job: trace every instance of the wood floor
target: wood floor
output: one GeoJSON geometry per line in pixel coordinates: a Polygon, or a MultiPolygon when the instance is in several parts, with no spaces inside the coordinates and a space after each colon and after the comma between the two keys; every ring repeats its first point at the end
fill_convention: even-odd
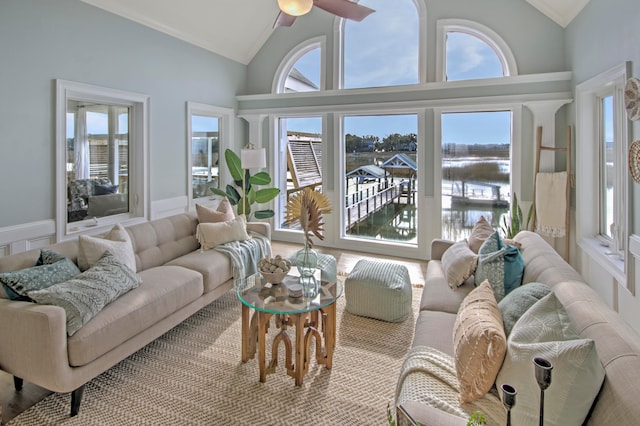
{"type": "MultiPolygon", "coordinates": [[[[0,398],[2,406],[2,424],[6,423],[50,394],[51,392],[25,381],[21,391],[16,392],[14,387],[13,376],[0,371],[0,398]]],[[[359,260],[364,258],[373,259],[380,259],[405,265],[409,272],[413,285],[425,285],[426,262],[395,257],[369,254],[335,249],[318,248],[319,252],[333,255],[337,260],[338,274],[347,274],[359,260]]],[[[286,257],[302,247],[298,244],[281,243],[273,241],[272,246],[273,255],[278,254],[286,257]]],[[[69,405],[71,397],[69,393],[69,405]]]]}

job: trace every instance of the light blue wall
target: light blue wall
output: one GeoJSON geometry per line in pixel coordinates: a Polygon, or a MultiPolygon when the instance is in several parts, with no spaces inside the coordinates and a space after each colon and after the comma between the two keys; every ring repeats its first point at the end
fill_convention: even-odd
{"type": "MultiPolygon", "coordinates": [[[[567,67],[573,70],[574,81],[576,85],[627,61],[632,61],[632,76],[640,78],[640,11],[637,0],[592,0],[566,29],[567,67]]],[[[640,186],[634,183],[632,188],[633,194],[633,232],[640,233],[640,186]]],[[[640,139],[640,122],[636,121],[632,125],[631,140],[640,139]]],[[[568,111],[568,119],[571,124],[575,124],[575,105],[568,111]]]]}
{"type": "MultiPolygon", "coordinates": [[[[527,74],[566,71],[563,29],[523,0],[486,0],[480,1],[458,0],[423,0],[426,6],[427,26],[427,81],[435,81],[436,24],[439,19],[468,19],[489,27],[505,40],[514,54],[518,66],[519,74],[527,74]]],[[[278,28],[249,64],[247,94],[255,94],[270,93],[274,75],[280,63],[288,52],[301,42],[323,34],[327,39],[327,59],[330,70],[333,58],[333,28],[334,18],[326,12],[314,8],[310,14],[298,19],[291,28],[278,28]]],[[[329,89],[333,77],[329,72],[327,81],[329,89]]]]}
{"type": "MultiPolygon", "coordinates": [[[[246,79],[246,66],[194,46],[76,0],[1,0],[0,5],[0,184],[0,198],[3,202],[0,227],[4,227],[55,218],[55,78],[151,95],[151,133],[150,184],[152,201],[187,195],[186,100],[232,108],[236,107],[235,96],[243,91],[246,79]]],[[[241,131],[236,136],[241,139],[243,127],[239,126],[241,131]]]]}

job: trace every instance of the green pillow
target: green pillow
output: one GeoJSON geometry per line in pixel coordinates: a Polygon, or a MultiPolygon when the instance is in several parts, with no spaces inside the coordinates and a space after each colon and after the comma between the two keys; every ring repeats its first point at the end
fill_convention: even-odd
{"type": "Polygon", "coordinates": [[[51,250],[41,250],[41,254],[35,266],[16,271],[10,272],[0,273],[0,280],[8,298],[12,300],[30,300],[27,294],[30,291],[35,290],[44,289],[61,282],[66,281],[81,273],[73,261],[67,257],[51,250]]]}
{"type": "Polygon", "coordinates": [[[67,334],[71,336],[105,307],[109,303],[130,290],[139,286],[142,279],[128,267],[119,261],[108,249],[99,259],[93,267],[67,281],[53,285],[47,288],[28,292],[28,296],[37,303],[61,306],[66,311],[67,334]]]}
{"type": "Polygon", "coordinates": [[[497,230],[483,243],[478,252],[478,265],[475,272],[475,282],[478,283],[488,280],[494,290],[496,299],[499,303],[503,297],[521,284],[524,272],[524,261],[517,247],[503,243],[497,230]]]}
{"type": "Polygon", "coordinates": [[[519,318],[532,306],[539,300],[551,292],[551,289],[546,285],[541,283],[533,282],[521,286],[515,289],[505,296],[498,304],[498,306],[502,314],[505,333],[508,338],[513,327],[519,318]]]}
{"type": "Polygon", "coordinates": [[[603,383],[605,372],[599,360],[594,340],[579,337],[573,327],[566,311],[552,291],[523,314],[512,330],[507,342],[507,353],[495,383],[499,389],[502,384],[509,384],[517,389],[517,402],[512,409],[511,416],[517,420],[517,424],[529,425],[538,424],[538,420],[540,389],[536,381],[532,359],[541,356],[553,365],[551,384],[545,391],[544,425],[582,425],[603,383]]]}

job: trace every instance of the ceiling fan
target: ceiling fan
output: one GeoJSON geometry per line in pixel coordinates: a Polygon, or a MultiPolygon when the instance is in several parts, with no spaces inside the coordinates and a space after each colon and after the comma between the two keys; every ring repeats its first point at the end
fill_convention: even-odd
{"type": "Polygon", "coordinates": [[[374,10],[356,3],[349,0],[277,0],[281,11],[278,15],[274,24],[274,28],[285,26],[291,26],[294,22],[297,16],[301,16],[309,12],[314,5],[328,12],[341,17],[357,21],[361,21],[374,11],[374,10]]]}

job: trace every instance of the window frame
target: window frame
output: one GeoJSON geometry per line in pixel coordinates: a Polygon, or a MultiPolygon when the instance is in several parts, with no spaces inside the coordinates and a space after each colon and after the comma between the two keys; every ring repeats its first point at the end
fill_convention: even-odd
{"type": "MultiPolygon", "coordinates": [[[[224,162],[224,153],[226,149],[232,147],[232,143],[234,139],[234,128],[233,123],[234,113],[233,109],[201,103],[190,101],[186,101],[186,121],[187,169],[187,183],[188,205],[191,208],[195,208],[195,203],[199,201],[208,200],[211,196],[193,198],[192,175],[192,115],[212,117],[219,119],[219,126],[218,130],[219,138],[219,165],[224,162]]],[[[218,188],[224,188],[223,185],[230,181],[230,176],[224,175],[223,167],[219,167],[218,188]]]]}
{"type": "Polygon", "coordinates": [[[96,229],[105,229],[117,223],[130,224],[148,218],[150,209],[149,182],[149,161],[150,97],[147,95],[58,79],[56,83],[56,240],[61,241],[75,237],[80,233],[89,232],[96,229]],[[96,220],[90,219],[68,223],[67,218],[67,173],[66,168],[67,146],[66,139],[67,129],[66,120],[68,100],[76,100],[126,106],[130,107],[128,176],[129,188],[129,212],[102,217],[96,220]]]}
{"type": "Polygon", "coordinates": [[[628,249],[627,238],[630,227],[630,188],[626,162],[629,143],[630,130],[624,107],[624,86],[630,73],[630,63],[622,63],[576,86],[576,140],[581,142],[577,144],[576,159],[576,180],[581,183],[576,190],[576,233],[577,244],[611,273],[619,284],[628,289],[626,273],[628,266],[628,249]],[[600,129],[601,99],[607,94],[613,94],[613,120],[615,160],[618,167],[614,167],[614,223],[619,224],[616,231],[619,253],[612,253],[612,239],[600,234],[601,222],[600,191],[595,192],[592,188],[600,188],[601,173],[594,173],[594,170],[600,170],[600,129]]]}
{"type": "Polygon", "coordinates": [[[326,36],[319,36],[303,41],[296,46],[284,57],[275,73],[275,77],[272,84],[272,93],[276,93],[285,94],[285,84],[288,76],[291,71],[292,67],[296,64],[298,60],[311,51],[316,49],[320,49],[320,86],[318,91],[310,92],[303,92],[307,95],[319,92],[326,90],[326,36]]]}

